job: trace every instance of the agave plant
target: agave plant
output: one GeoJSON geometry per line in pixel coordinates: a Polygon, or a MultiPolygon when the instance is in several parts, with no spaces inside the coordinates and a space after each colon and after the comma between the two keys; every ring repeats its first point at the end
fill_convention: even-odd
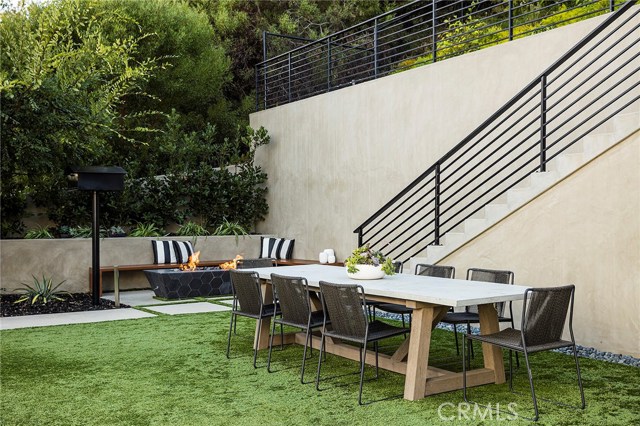
{"type": "Polygon", "coordinates": [[[60,296],[63,294],[68,294],[68,292],[56,290],[67,280],[65,280],[55,285],[53,283],[52,278],[46,278],[43,273],[42,280],[40,280],[34,275],[32,275],[33,279],[33,286],[22,283],[24,287],[16,291],[22,293],[22,296],[13,303],[20,303],[29,300],[32,305],[39,301],[44,304],[52,300],[65,300],[60,296]]]}

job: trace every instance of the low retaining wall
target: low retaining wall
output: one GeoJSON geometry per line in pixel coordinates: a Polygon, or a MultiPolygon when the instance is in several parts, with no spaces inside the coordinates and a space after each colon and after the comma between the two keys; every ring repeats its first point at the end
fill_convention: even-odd
{"type": "MultiPolygon", "coordinates": [[[[2,292],[11,292],[17,288],[22,287],[21,283],[31,284],[33,280],[32,275],[41,278],[43,274],[47,277],[51,277],[55,283],[66,280],[60,289],[72,292],[89,292],[89,269],[92,263],[91,252],[91,239],[52,239],[50,240],[0,240],[0,287],[2,292]]],[[[238,253],[247,258],[255,258],[259,256],[260,235],[253,235],[237,238],[233,236],[186,237],[140,238],[129,237],[121,238],[101,238],[100,247],[101,266],[116,265],[145,264],[153,263],[153,252],[150,241],[155,240],[168,240],[193,241],[195,249],[201,251],[200,260],[220,260],[233,259],[238,253]]],[[[120,289],[148,288],[149,284],[141,270],[120,273],[120,289]]],[[[104,274],[103,289],[110,292],[113,287],[112,274],[104,274]]]]}

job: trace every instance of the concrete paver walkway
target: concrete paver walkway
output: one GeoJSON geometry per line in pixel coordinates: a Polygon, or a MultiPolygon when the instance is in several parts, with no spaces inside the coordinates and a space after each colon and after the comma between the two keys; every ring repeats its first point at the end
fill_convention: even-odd
{"type": "Polygon", "coordinates": [[[119,320],[134,319],[149,317],[154,317],[155,315],[132,308],[126,308],[124,309],[117,309],[97,311],[89,311],[53,314],[32,315],[13,317],[4,317],[0,319],[0,330],[58,325],[85,323],[90,323],[119,320]]]}
{"type": "MultiPolygon", "coordinates": [[[[50,314],[21,316],[17,317],[0,317],[0,330],[84,323],[93,323],[97,322],[155,317],[155,314],[132,308],[50,314]]],[[[137,291],[125,291],[120,293],[120,302],[125,305],[143,307],[147,310],[172,315],[211,312],[230,311],[231,300],[220,300],[224,305],[205,302],[198,302],[186,300],[161,300],[155,299],[153,290],[139,290],[137,291]]],[[[103,295],[103,299],[114,301],[114,294],[103,295]]],[[[220,299],[229,299],[230,296],[221,296],[220,299]]]]}

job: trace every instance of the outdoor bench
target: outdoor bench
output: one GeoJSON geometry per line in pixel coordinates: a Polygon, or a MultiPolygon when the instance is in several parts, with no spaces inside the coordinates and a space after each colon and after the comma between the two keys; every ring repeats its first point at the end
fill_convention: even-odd
{"type": "MultiPolygon", "coordinates": [[[[104,273],[114,273],[114,292],[118,294],[119,290],[117,285],[119,272],[124,271],[138,271],[179,268],[179,263],[169,263],[167,264],[147,264],[125,265],[119,265],[101,266],[99,273],[99,293],[102,297],[102,278],[104,273]]],[[[294,259],[288,259],[286,260],[276,260],[276,265],[281,266],[289,266],[315,264],[320,263],[316,260],[294,259]]],[[[206,267],[212,267],[217,266],[228,261],[229,260],[214,260],[210,261],[200,261],[197,266],[206,267]]],[[[92,292],[92,284],[93,280],[92,269],[90,266],[89,271],[89,292],[92,292]]],[[[333,266],[341,266],[343,263],[334,263],[333,266]]]]}

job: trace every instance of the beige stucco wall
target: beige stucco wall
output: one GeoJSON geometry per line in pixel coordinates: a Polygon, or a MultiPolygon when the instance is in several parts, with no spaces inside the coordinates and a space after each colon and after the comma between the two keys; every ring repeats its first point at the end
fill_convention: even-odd
{"type": "MultiPolygon", "coordinates": [[[[443,259],[438,263],[454,265],[461,278],[468,267],[480,267],[514,270],[516,284],[543,287],[571,284],[576,285],[574,329],[576,341],[580,344],[618,353],[640,356],[640,309],[640,197],[640,131],[616,146],[452,254],[443,259]]],[[[521,311],[519,306],[515,313],[518,323],[521,311]]]]}
{"type": "MultiPolygon", "coordinates": [[[[91,239],[56,239],[54,240],[0,240],[0,289],[9,292],[21,286],[20,283],[33,283],[32,275],[51,277],[55,283],[66,280],[61,289],[72,292],[87,292],[89,288],[89,270],[92,261],[91,252],[91,239]]],[[[232,236],[216,237],[167,237],[160,240],[189,240],[195,243],[194,248],[201,251],[200,260],[224,260],[234,258],[237,253],[247,258],[256,258],[259,254],[260,236],[252,235],[236,239],[232,236]]],[[[100,241],[100,255],[101,265],[129,265],[153,263],[153,253],[150,241],[157,238],[105,238],[100,241]]],[[[120,281],[122,289],[150,287],[142,272],[122,272],[120,281]]],[[[103,284],[105,291],[112,288],[111,274],[105,274],[103,284]]]]}
{"type": "Polygon", "coordinates": [[[269,174],[268,199],[270,210],[267,220],[258,226],[258,230],[296,239],[296,257],[314,259],[324,248],[334,248],[340,261],[358,244],[354,229],[540,73],[601,21],[603,16],[573,25],[358,85],[252,114],[251,123],[252,127],[265,126],[273,142],[256,153],[256,160],[269,174]]]}

